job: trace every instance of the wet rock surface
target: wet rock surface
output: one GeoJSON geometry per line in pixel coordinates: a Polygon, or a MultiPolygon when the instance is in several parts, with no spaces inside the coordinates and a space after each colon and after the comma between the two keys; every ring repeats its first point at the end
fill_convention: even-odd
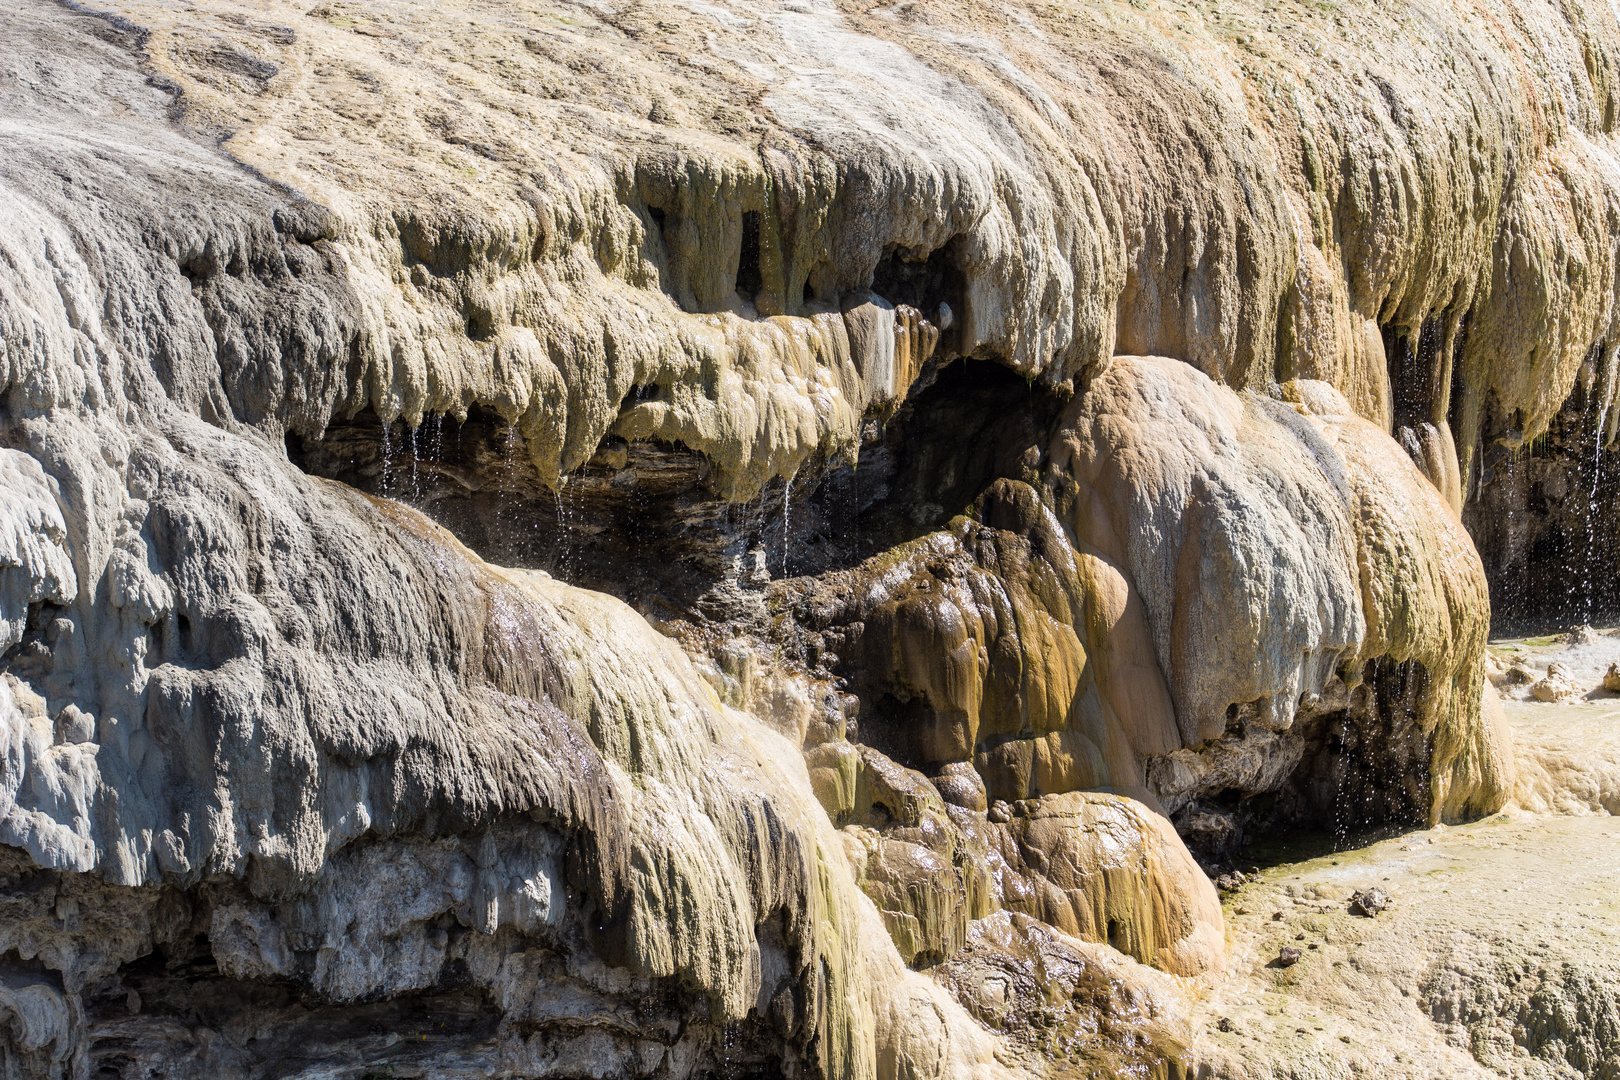
{"type": "Polygon", "coordinates": [[[1616,931],[1607,882],[1620,849],[1608,818],[1513,816],[1427,835],[1401,835],[1374,844],[1271,866],[1235,899],[1255,914],[1236,915],[1237,902],[1227,901],[1235,948],[1229,980],[1195,1008],[1193,1056],[1216,1076],[1320,1076],[1459,1077],[1568,1075],[1599,1076],[1613,1065],[1614,1048],[1606,1041],[1620,980],[1609,960],[1616,931]],[[1401,900],[1372,919],[1350,913],[1345,900],[1356,882],[1374,874],[1401,900]],[[1281,920],[1257,913],[1280,905],[1281,920]],[[1280,968],[1279,950],[1296,959],[1280,968]]]}
{"type": "Polygon", "coordinates": [[[1187,988],[1160,973],[1134,965],[1111,949],[1073,939],[1045,923],[1020,914],[1002,913],[976,923],[963,948],[932,971],[978,1021],[1006,1034],[1011,1047],[1036,1070],[1063,1075],[1134,1075],[1176,1077],[1191,1075],[1185,1044],[1190,1034],[1181,1024],[1187,988]]]}
{"type": "MultiPolygon", "coordinates": [[[[1216,1076],[1332,1076],[1358,1073],[1392,1077],[1601,1076],[1615,1065],[1609,1038],[1620,979],[1611,960],[1618,925],[1609,883],[1620,858],[1620,839],[1600,795],[1620,755],[1614,744],[1614,708],[1598,699],[1576,706],[1509,699],[1503,707],[1520,755],[1516,802],[1539,812],[1515,808],[1474,824],[1363,840],[1302,836],[1273,847],[1255,845],[1267,865],[1223,899],[1233,944],[1230,979],[1195,1009],[1192,1055],[1216,1076]],[[1372,919],[1358,913],[1353,897],[1381,891],[1393,901],[1372,919]],[[1281,948],[1299,949],[1299,959],[1285,974],[1272,967],[1281,948]]],[[[1599,663],[1559,639],[1495,643],[1582,671],[1599,663]]]]}

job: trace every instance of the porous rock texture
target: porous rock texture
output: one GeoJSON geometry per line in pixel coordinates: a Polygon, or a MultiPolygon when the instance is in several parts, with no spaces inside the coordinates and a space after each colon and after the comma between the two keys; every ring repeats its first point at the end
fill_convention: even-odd
{"type": "Polygon", "coordinates": [[[1481,702],[1489,605],[1484,569],[1460,518],[1492,454],[1545,432],[1574,388],[1612,413],[1620,175],[1613,153],[1620,29],[1610,5],[1028,5],[331,3],[118,1],[103,13],[23,0],[0,12],[0,655],[0,1050],[8,1075],[1000,1076],[1130,1064],[1169,1076],[1194,1067],[1161,1003],[1224,965],[1222,910],[1175,827],[1206,854],[1228,852],[1244,830],[1338,811],[1344,790],[1374,792],[1379,817],[1434,823],[1497,810],[1515,787],[1507,730],[1481,702]],[[1027,1036],[1058,1008],[1029,995],[1067,979],[1061,1056],[1027,1036]]]}

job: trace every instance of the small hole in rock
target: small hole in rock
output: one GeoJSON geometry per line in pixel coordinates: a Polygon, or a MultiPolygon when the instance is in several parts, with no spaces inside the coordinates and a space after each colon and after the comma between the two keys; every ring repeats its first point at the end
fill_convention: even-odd
{"type": "Polygon", "coordinates": [[[476,341],[486,341],[492,339],[495,335],[495,321],[492,313],[480,310],[473,310],[468,312],[466,319],[466,334],[469,339],[476,341]]]}

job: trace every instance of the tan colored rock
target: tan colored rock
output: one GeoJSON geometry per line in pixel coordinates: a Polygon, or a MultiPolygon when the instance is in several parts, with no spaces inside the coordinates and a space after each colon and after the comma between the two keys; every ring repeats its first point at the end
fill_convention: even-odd
{"type": "Polygon", "coordinates": [[[1620,693],[1620,663],[1612,663],[1604,676],[1602,685],[1603,689],[1612,693],[1620,693]]]}
{"type": "Polygon", "coordinates": [[[1290,771],[1299,751],[1285,737],[1303,700],[1317,710],[1370,662],[1421,664],[1428,677],[1418,708],[1421,730],[1434,738],[1431,820],[1450,819],[1498,807],[1508,798],[1507,765],[1479,714],[1489,604],[1482,566],[1456,515],[1392,438],[1352,413],[1343,397],[1325,384],[1299,381],[1285,388],[1299,411],[1262,399],[1244,398],[1176,361],[1120,356],[1067,417],[1054,446],[1053,465],[1077,485],[1070,502],[1074,532],[1084,548],[1123,568],[1140,595],[1159,668],[1172,692],[1182,748],[1155,760],[1155,784],[1183,800],[1202,790],[1272,790],[1290,771]],[[1220,765],[1176,758],[1208,754],[1221,758],[1220,765]]]}
{"type": "Polygon", "coordinates": [[[970,811],[985,812],[988,808],[988,793],[983,780],[971,763],[966,761],[947,763],[933,779],[933,784],[946,802],[970,811]]]}
{"type": "Polygon", "coordinates": [[[1077,539],[1129,574],[1143,602],[1156,659],[1168,685],[1183,746],[1197,746],[1223,733],[1231,703],[1259,702],[1259,720],[1270,729],[1288,728],[1301,693],[1320,693],[1329,678],[1356,653],[1365,633],[1350,496],[1343,472],[1322,435],[1275,400],[1240,396],[1185,364],[1161,358],[1116,357],[1107,372],[1073,405],[1056,442],[1052,463],[1078,485],[1071,513],[1077,539]]]}
{"type": "Polygon", "coordinates": [[[953,956],[965,941],[969,923],[988,914],[996,908],[990,868],[981,857],[942,837],[926,837],[931,843],[900,839],[868,829],[856,829],[856,836],[867,849],[858,881],[876,905],[898,951],[907,964],[922,967],[953,956]]]}
{"type": "Polygon", "coordinates": [[[1075,792],[1028,801],[1023,812],[992,832],[1002,856],[1018,882],[1004,886],[1003,904],[1010,909],[1023,912],[1084,940],[1106,943],[1138,960],[1175,974],[1192,975],[1219,970],[1225,954],[1224,923],[1215,889],[1187,852],[1168,820],[1133,800],[1102,793],[1075,792]]]}
{"type": "Polygon", "coordinates": [[[1492,808],[1492,812],[1506,805],[1511,805],[1511,799],[1517,798],[1521,768],[1521,760],[1512,727],[1507,718],[1502,696],[1488,682],[1481,689],[1481,712],[1483,757],[1494,763],[1497,784],[1509,793],[1509,799],[1492,808]]]}
{"type": "Polygon", "coordinates": [[[1527,685],[1536,681],[1536,675],[1523,658],[1515,658],[1500,663],[1498,668],[1499,677],[1492,677],[1492,682],[1502,686],[1520,686],[1527,685]]]}
{"type": "Polygon", "coordinates": [[[1178,746],[1167,696],[1151,661],[1132,650],[1146,638],[1139,606],[1131,607],[1124,578],[1093,556],[1077,555],[1054,515],[1031,485],[1005,480],[994,483],[975,507],[979,521],[958,517],[949,531],[932,534],[871,560],[857,570],[832,577],[814,603],[825,610],[815,624],[840,634],[840,652],[865,701],[896,699],[904,710],[893,716],[869,712],[865,736],[936,772],[972,761],[989,802],[1107,785],[1135,791],[1143,785],[1143,759],[1178,746]]]}
{"type": "Polygon", "coordinates": [[[700,33],[683,8],[652,3],[626,22],[583,11],[518,17],[478,0],[401,11],[272,1],[240,20],[235,0],[179,9],[150,0],[123,0],[116,12],[150,33],[149,63],[182,92],[188,122],[254,169],[330,208],[374,325],[360,348],[364,375],[337,400],[254,401],[255,410],[291,408],[316,429],[337,405],[411,417],[483,401],[520,420],[532,455],[548,479],[588,458],[606,430],[687,442],[718,462],[725,486],[743,496],[822,450],[847,449],[864,408],[899,397],[936,329],[910,329],[852,350],[842,305],[872,288],[872,269],[888,252],[920,262],[951,245],[963,285],[941,347],[961,355],[994,355],[1055,385],[1077,386],[1117,353],[1177,356],[1230,386],[1263,386],[1274,377],[1325,379],[1378,426],[1410,432],[1426,470],[1455,507],[1488,394],[1523,413],[1522,438],[1534,438],[1567,395],[1592,344],[1613,333],[1615,268],[1606,206],[1620,186],[1607,145],[1612,53],[1581,44],[1613,40],[1614,14],[1602,3],[1504,19],[1503,37],[1477,33],[1470,10],[1441,5],[1421,28],[1375,5],[1295,13],[1279,24],[1252,7],[1189,14],[1170,34],[1156,12],[1108,3],[1093,22],[1038,8],[1005,25],[967,10],[935,9],[900,26],[882,11],[761,13],[725,3],[700,33]],[[1395,417],[1385,340],[1411,351],[1428,326],[1439,347],[1424,350],[1414,415],[1395,417]],[[1270,79],[1301,91],[1256,115],[1244,88],[1270,79]],[[750,227],[759,238],[758,281],[739,286],[739,262],[750,227]],[[1386,197],[1392,177],[1412,177],[1425,212],[1386,197]],[[1530,54],[1552,58],[1518,82],[1495,75],[1530,54]],[[633,385],[661,387],[657,401],[619,412],[633,385]],[[1458,431],[1449,431],[1452,371],[1462,372],[1458,431]],[[1570,105],[1546,119],[1546,94],[1567,95],[1570,105]],[[614,78],[580,77],[604,62],[614,78]]]}
{"type": "Polygon", "coordinates": [[[1342,397],[1323,384],[1298,383],[1288,391],[1303,413],[1326,434],[1341,457],[1355,497],[1358,575],[1368,632],[1360,656],[1421,663],[1430,681],[1420,707],[1419,726],[1433,738],[1431,822],[1455,820],[1499,809],[1511,795],[1511,760],[1481,719],[1480,710],[1490,609],[1487,582],[1474,544],[1441,494],[1382,430],[1353,414],[1342,397]]]}
{"type": "Polygon", "coordinates": [[[1082,941],[1021,913],[999,912],[972,925],[965,948],[931,972],[979,1022],[1006,1033],[1010,1045],[1035,1071],[1050,1070],[1056,1049],[1074,1065],[1090,1068],[1099,1076],[1151,1075],[1172,1063],[1185,1067],[1189,1062],[1183,1051],[1190,1034],[1181,1022],[1188,988],[1184,981],[1140,964],[1103,945],[1082,941]]]}
{"type": "MultiPolygon", "coordinates": [[[[890,414],[935,356],[1001,363],[1093,410],[1068,480],[1089,486],[1047,531],[1022,492],[1001,500],[1020,516],[906,549],[890,666],[926,707],[919,764],[974,763],[1009,804],[1032,904],[1181,971],[1213,964],[1208,904],[1165,826],[1142,807],[1068,793],[1043,817],[1041,792],[1139,780],[1144,757],[1199,752],[1238,705],[1274,736],[1354,658],[1420,665],[1439,817],[1491,807],[1506,776],[1478,699],[1485,592],[1450,515],[1491,408],[1534,439],[1616,327],[1615,14],[1605,3],[1457,5],[1348,4],[1274,18],[1147,5],[763,9],[754,4],[518,7],[480,0],[416,6],[118,0],[106,20],[37,0],[0,10],[9,76],[0,82],[0,620],[12,658],[0,704],[0,831],[8,881],[34,881],[0,938],[49,970],[6,990],[32,1074],[82,1072],[97,1015],[78,996],[138,957],[195,944],[228,976],[273,978],[335,1006],[437,992],[455,933],[469,977],[502,1003],[502,1069],[585,1073],[609,1045],[623,1074],[714,1070],[720,1023],[771,1017],[760,1062],[863,1078],[999,1076],[998,1046],[937,986],[909,973],[821,807],[888,814],[877,876],[923,942],[948,939],[927,830],[948,809],[908,776],[833,750],[807,774],[795,743],[721,704],[678,649],[626,606],[475,557],[420,515],[299,473],[284,437],[317,437],[337,418],[499,415],[545,485],[595,456],[605,437],[674,443],[706,458],[719,496],[738,501],[811,462],[856,455],[864,422],[890,414]],[[546,1013],[564,978],[607,996],[600,1015],[546,1013]],[[1269,396],[1277,379],[1336,395],[1302,420],[1269,396]],[[1399,386],[1392,344],[1435,338],[1399,386]],[[1115,353],[1172,356],[1155,381],[1115,353]],[[632,1032],[625,1017],[652,1000],[675,1008],[632,1032]],[[1385,432],[1410,431],[1420,474],[1385,432]],[[899,297],[906,278],[950,295],[899,297]]],[[[147,1072],[225,1065],[119,1035],[147,1072]]],[[[782,728],[809,731],[795,703],[782,728]]]]}
{"type": "Polygon", "coordinates": [[[995,888],[983,838],[962,831],[932,784],[918,772],[904,768],[872,748],[841,742],[818,745],[807,754],[811,784],[835,823],[843,826],[844,847],[851,859],[855,881],[874,903],[904,963],[922,967],[949,957],[964,943],[969,923],[996,908],[995,888]]]}
{"type": "Polygon", "coordinates": [[[1533,813],[1566,816],[1598,815],[1602,817],[1620,815],[1620,731],[1602,715],[1608,702],[1598,701],[1590,703],[1577,702],[1555,711],[1527,702],[1510,703],[1517,755],[1517,780],[1513,799],[1522,808],[1533,813]]]}
{"type": "Polygon", "coordinates": [[[1546,676],[1533,684],[1530,689],[1531,695],[1538,701],[1549,703],[1558,703],[1575,700],[1583,694],[1583,688],[1575,682],[1567,666],[1561,663],[1556,662],[1549,664],[1546,676]]]}

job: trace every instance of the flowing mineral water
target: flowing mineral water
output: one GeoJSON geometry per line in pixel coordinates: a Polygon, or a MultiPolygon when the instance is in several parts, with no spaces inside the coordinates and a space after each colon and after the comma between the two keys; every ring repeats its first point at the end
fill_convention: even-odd
{"type": "Polygon", "coordinates": [[[1336,787],[1334,801],[1334,838],[1333,851],[1337,852],[1346,849],[1349,845],[1350,828],[1346,816],[1344,791],[1346,778],[1349,768],[1348,757],[1346,752],[1349,746],[1349,718],[1347,715],[1341,722],[1338,734],[1339,742],[1339,752],[1333,764],[1336,774],[1336,787]]]}
{"type": "Polygon", "coordinates": [[[762,485],[753,506],[752,522],[748,529],[756,541],[751,549],[750,561],[756,558],[760,561],[754,564],[765,568],[768,574],[768,524],[765,506],[766,493],[762,485]],[[752,554],[755,549],[760,553],[756,556],[752,554]]]}
{"type": "Polygon", "coordinates": [[[513,488],[519,469],[518,456],[522,441],[514,420],[506,427],[500,465],[496,472],[497,493],[493,517],[498,527],[509,517],[517,498],[513,488]]]}

